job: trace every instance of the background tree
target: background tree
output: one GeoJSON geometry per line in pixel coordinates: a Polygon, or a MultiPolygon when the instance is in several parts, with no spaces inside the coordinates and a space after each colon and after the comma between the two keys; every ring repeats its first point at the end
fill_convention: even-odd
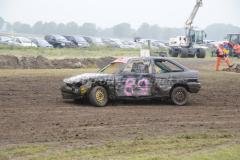
{"type": "Polygon", "coordinates": [[[121,24],[117,24],[119,25],[115,25],[113,28],[114,35],[119,38],[123,38],[126,37],[125,29],[123,25],[121,24]]]}
{"type": "Polygon", "coordinates": [[[1,30],[4,25],[4,20],[1,16],[0,19],[0,28],[1,30]]]}
{"type": "Polygon", "coordinates": [[[85,23],[80,27],[79,28],[79,34],[83,35],[92,36],[96,36],[97,35],[97,31],[96,26],[94,23],[85,23]]]}
{"type": "Polygon", "coordinates": [[[56,32],[58,34],[63,34],[67,33],[66,29],[66,25],[62,23],[61,23],[57,25],[56,32]]]}
{"type": "Polygon", "coordinates": [[[160,27],[159,26],[155,24],[155,25],[150,26],[150,38],[153,39],[160,39],[160,27]]]}
{"type": "Polygon", "coordinates": [[[42,34],[43,30],[43,25],[42,21],[39,21],[35,23],[32,28],[32,33],[37,34],[42,34]]]}
{"type": "Polygon", "coordinates": [[[55,22],[50,22],[48,23],[44,23],[42,27],[43,29],[43,34],[55,34],[56,33],[57,25],[55,22]]]}
{"type": "Polygon", "coordinates": [[[140,36],[142,38],[150,38],[150,25],[147,23],[143,23],[138,29],[138,36],[140,36]]]}
{"type": "Polygon", "coordinates": [[[218,40],[223,40],[223,38],[227,36],[228,33],[236,33],[240,32],[240,27],[234,26],[230,24],[214,24],[207,26],[205,30],[205,32],[207,35],[207,39],[218,40]]]}
{"type": "Polygon", "coordinates": [[[7,31],[11,31],[12,29],[12,24],[9,22],[5,22],[7,31]]]}
{"type": "Polygon", "coordinates": [[[67,34],[78,34],[78,30],[79,26],[78,27],[77,23],[73,22],[70,22],[66,24],[66,28],[67,34]]]}

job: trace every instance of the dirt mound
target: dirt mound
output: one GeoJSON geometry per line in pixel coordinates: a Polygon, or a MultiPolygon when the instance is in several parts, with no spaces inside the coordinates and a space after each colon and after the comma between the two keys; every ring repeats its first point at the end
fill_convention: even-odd
{"type": "Polygon", "coordinates": [[[53,60],[49,60],[41,55],[35,58],[36,57],[19,57],[8,55],[0,55],[0,69],[52,69],[75,68],[87,68],[92,67],[90,68],[96,67],[101,68],[105,66],[117,58],[109,57],[104,57],[97,59],[92,58],[80,59],[74,58],[70,59],[66,59],[56,60],[58,59],[53,60]]]}
{"type": "Polygon", "coordinates": [[[240,64],[237,64],[232,67],[230,67],[222,69],[222,71],[234,72],[239,73],[240,73],[240,64]]]}

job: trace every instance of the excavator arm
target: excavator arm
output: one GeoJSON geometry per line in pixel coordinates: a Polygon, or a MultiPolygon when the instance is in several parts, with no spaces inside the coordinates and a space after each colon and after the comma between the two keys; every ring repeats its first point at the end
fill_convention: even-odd
{"type": "MultiPolygon", "coordinates": [[[[202,0],[196,0],[196,4],[189,18],[186,22],[186,37],[187,37],[189,37],[191,26],[196,15],[198,11],[199,7],[201,7],[203,5],[202,0]]],[[[187,38],[188,40],[189,42],[189,39],[187,38]]]]}

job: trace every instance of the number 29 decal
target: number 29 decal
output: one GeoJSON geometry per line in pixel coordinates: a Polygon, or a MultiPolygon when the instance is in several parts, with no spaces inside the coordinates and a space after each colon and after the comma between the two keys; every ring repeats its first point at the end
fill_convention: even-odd
{"type": "MultiPolygon", "coordinates": [[[[132,96],[133,94],[133,90],[132,85],[135,84],[135,79],[133,78],[129,78],[126,80],[126,84],[124,90],[124,91],[127,96],[132,96]],[[130,91],[128,89],[129,87],[130,91]]],[[[148,81],[147,79],[143,79],[139,81],[137,85],[138,87],[142,92],[137,92],[138,95],[146,95],[147,93],[148,81]],[[145,85],[145,86],[143,89],[141,86],[142,83],[146,84],[145,85]]]]}

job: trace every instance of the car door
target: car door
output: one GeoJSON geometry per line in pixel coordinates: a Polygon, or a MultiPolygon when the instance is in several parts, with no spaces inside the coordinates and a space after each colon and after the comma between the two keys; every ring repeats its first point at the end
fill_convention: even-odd
{"type": "Polygon", "coordinates": [[[56,46],[56,41],[55,37],[51,35],[50,38],[50,42],[49,40],[50,44],[52,44],[54,46],[56,46]]]}
{"type": "Polygon", "coordinates": [[[156,96],[160,96],[160,97],[169,95],[170,91],[175,83],[181,83],[182,79],[181,73],[185,71],[184,70],[176,65],[172,62],[168,60],[164,59],[155,59],[154,62],[154,67],[153,67],[155,71],[154,75],[153,94],[156,96]]]}
{"type": "Polygon", "coordinates": [[[18,38],[16,38],[14,42],[14,45],[21,46],[22,44],[21,40],[18,38]]]}
{"type": "Polygon", "coordinates": [[[78,44],[75,39],[74,37],[70,36],[69,41],[71,41],[71,42],[75,44],[73,45],[78,45],[78,44]]]}
{"type": "Polygon", "coordinates": [[[152,60],[150,59],[141,59],[139,60],[133,60],[129,62],[128,63],[115,77],[115,88],[116,93],[115,93],[117,97],[136,97],[151,96],[152,94],[151,89],[153,80],[152,71],[152,60]]]}

